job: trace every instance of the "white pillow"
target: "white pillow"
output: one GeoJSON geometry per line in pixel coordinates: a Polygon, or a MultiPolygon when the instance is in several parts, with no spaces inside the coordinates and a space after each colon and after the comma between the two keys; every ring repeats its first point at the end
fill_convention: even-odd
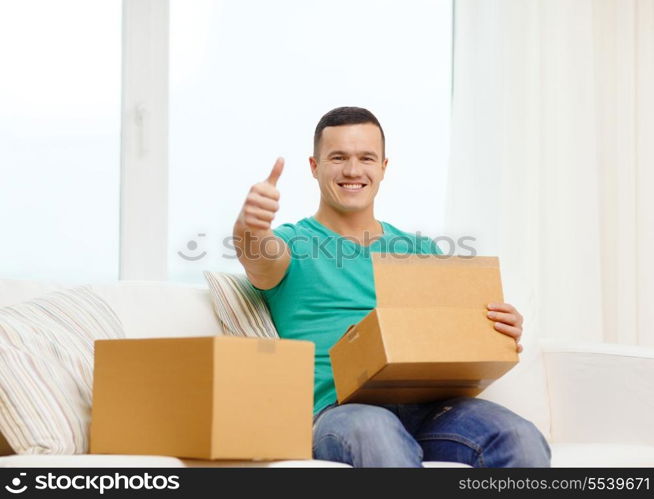
{"type": "Polygon", "coordinates": [[[200,287],[179,283],[152,281],[119,281],[92,285],[91,289],[108,303],[121,320],[125,334],[127,338],[177,337],[186,336],[213,336],[223,334],[223,329],[214,312],[209,291],[206,286],[200,287]]]}
{"type": "Polygon", "coordinates": [[[236,336],[270,338],[278,338],[278,334],[273,322],[266,304],[260,292],[252,286],[245,275],[205,271],[204,275],[208,283],[215,312],[225,329],[225,333],[236,336]]]}
{"type": "Polygon", "coordinates": [[[0,309],[0,431],[17,454],[71,454],[88,452],[88,430],[90,419],[94,340],[124,337],[122,325],[113,310],[86,285],[70,289],[53,292],[42,297],[0,309]]]}

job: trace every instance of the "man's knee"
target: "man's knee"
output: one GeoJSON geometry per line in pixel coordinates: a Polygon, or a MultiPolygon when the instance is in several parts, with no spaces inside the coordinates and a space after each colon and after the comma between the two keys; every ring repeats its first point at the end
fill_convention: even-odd
{"type": "Polygon", "coordinates": [[[502,406],[493,402],[477,399],[476,406],[481,415],[486,414],[491,422],[495,436],[494,440],[486,450],[487,452],[500,445],[511,455],[509,459],[511,467],[550,467],[551,450],[548,443],[538,428],[530,421],[502,406]]]}
{"type": "Polygon", "coordinates": [[[381,407],[363,404],[345,404],[326,411],[318,420],[314,432],[314,438],[319,438],[323,435],[328,434],[339,436],[346,439],[354,438],[362,439],[381,434],[385,434],[403,428],[398,418],[390,411],[381,407]]]}
{"type": "Polygon", "coordinates": [[[549,466],[551,453],[549,446],[541,433],[535,425],[507,408],[493,402],[482,399],[463,397],[449,400],[435,411],[431,424],[421,436],[425,440],[441,437],[445,433],[459,434],[477,447],[479,452],[479,465],[496,466],[505,466],[544,467],[549,466]]]}
{"type": "Polygon", "coordinates": [[[506,441],[506,445],[512,450],[513,456],[513,461],[512,466],[517,467],[547,467],[551,466],[551,450],[549,445],[540,431],[533,423],[518,416],[516,418],[511,425],[500,432],[502,439],[506,441]]]}
{"type": "Polygon", "coordinates": [[[483,427],[486,431],[492,430],[502,431],[515,426],[514,431],[520,433],[531,434],[534,429],[539,433],[535,426],[529,421],[523,418],[509,409],[497,403],[483,399],[468,397],[459,397],[461,398],[451,399],[446,405],[447,411],[442,411],[435,416],[435,418],[448,412],[452,409],[455,409],[451,416],[458,420],[466,420],[474,424],[479,428],[483,427]]]}
{"type": "Polygon", "coordinates": [[[314,428],[314,456],[318,458],[347,462],[356,466],[420,466],[423,454],[420,445],[409,435],[399,419],[390,411],[382,407],[363,404],[346,404],[329,410],[319,417],[314,428]]]}

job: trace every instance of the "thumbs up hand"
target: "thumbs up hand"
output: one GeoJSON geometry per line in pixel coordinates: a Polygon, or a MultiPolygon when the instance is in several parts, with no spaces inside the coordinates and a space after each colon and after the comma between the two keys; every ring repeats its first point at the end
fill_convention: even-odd
{"type": "Polygon", "coordinates": [[[276,186],[276,184],[283,170],[284,164],[284,158],[278,158],[275,163],[268,177],[263,181],[252,186],[247,196],[237,222],[241,224],[245,229],[255,232],[260,232],[270,230],[272,221],[279,208],[279,202],[280,194],[276,186]]]}

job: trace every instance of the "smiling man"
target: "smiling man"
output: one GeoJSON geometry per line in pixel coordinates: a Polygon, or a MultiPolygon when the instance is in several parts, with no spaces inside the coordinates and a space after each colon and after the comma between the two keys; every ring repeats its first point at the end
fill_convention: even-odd
{"type": "MultiPolygon", "coordinates": [[[[313,156],[309,158],[311,172],[321,191],[320,203],[316,213],[293,224],[282,224],[273,231],[271,224],[279,207],[280,194],[275,185],[283,170],[283,159],[278,159],[267,179],[251,187],[234,227],[234,235],[239,258],[251,283],[262,292],[281,338],[311,340],[316,344],[313,447],[314,458],[343,462],[358,467],[420,467],[423,461],[461,462],[477,467],[544,467],[550,465],[550,449],[543,436],[533,424],[498,404],[475,398],[462,397],[425,403],[400,405],[338,404],[328,351],[350,325],[359,321],[375,307],[376,303],[370,252],[441,254],[440,250],[431,239],[402,231],[389,223],[377,220],[374,215],[374,200],[388,164],[383,130],[375,116],[367,110],[355,107],[340,107],[329,112],[321,118],[315,130],[313,156]]],[[[513,306],[503,303],[489,304],[488,316],[497,332],[514,337],[517,351],[521,352],[522,317],[513,306]]]]}

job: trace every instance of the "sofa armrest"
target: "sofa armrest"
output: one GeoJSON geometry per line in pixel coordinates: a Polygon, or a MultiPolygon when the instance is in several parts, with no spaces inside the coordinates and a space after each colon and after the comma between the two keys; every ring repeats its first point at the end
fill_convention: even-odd
{"type": "Polygon", "coordinates": [[[601,343],[574,343],[557,340],[542,340],[541,344],[545,361],[551,414],[551,442],[592,442],[654,445],[654,433],[652,429],[652,417],[654,408],[654,348],[628,345],[601,343]]]}

